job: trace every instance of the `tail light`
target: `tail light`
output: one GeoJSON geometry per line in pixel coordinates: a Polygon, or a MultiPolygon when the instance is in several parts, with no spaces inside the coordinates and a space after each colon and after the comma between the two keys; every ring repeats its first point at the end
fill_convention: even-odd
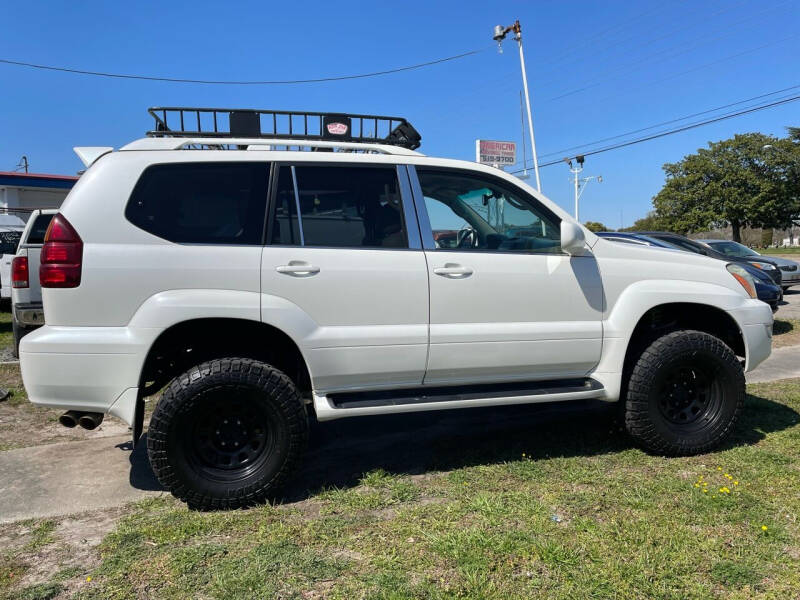
{"type": "Polygon", "coordinates": [[[45,288],[71,288],[78,287],[81,281],[82,259],[83,244],[81,238],[66,218],[59,213],[54,216],[47,230],[41,253],[40,271],[39,273],[41,286],[45,288]]]}
{"type": "Polygon", "coordinates": [[[12,288],[29,288],[29,269],[27,256],[18,256],[13,258],[11,268],[12,274],[11,272],[12,288]]]}

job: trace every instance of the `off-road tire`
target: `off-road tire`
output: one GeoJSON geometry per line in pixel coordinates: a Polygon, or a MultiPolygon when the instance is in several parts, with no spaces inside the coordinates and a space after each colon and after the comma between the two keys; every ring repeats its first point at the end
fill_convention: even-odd
{"type": "Polygon", "coordinates": [[[306,446],[308,435],[308,420],[302,400],[293,382],[282,372],[269,365],[252,359],[238,358],[222,358],[205,362],[188,370],[173,380],[163,393],[150,420],[147,437],[147,446],[150,463],[159,482],[175,496],[195,509],[206,510],[241,508],[269,500],[298,465],[306,446]],[[244,452],[233,457],[229,455],[232,439],[244,452]],[[250,463],[239,463],[247,452],[255,456],[250,463]],[[222,426],[223,416],[234,415],[222,426]],[[259,431],[261,440],[249,438],[259,431]]]}
{"type": "Polygon", "coordinates": [[[719,445],[731,434],[744,404],[745,392],[745,380],[742,367],[731,349],[719,339],[707,333],[691,330],[679,330],[667,334],[654,340],[642,351],[631,372],[625,402],[625,425],[628,432],[639,445],[650,452],[663,455],[690,455],[704,453],[719,445]]]}

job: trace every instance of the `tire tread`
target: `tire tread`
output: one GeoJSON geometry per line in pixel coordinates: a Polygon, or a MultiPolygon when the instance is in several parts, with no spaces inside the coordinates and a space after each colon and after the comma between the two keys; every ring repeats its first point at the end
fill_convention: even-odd
{"type": "Polygon", "coordinates": [[[152,469],[159,482],[177,498],[185,502],[192,508],[203,510],[220,510],[246,507],[266,500],[282,486],[300,462],[308,441],[308,421],[304,406],[296,387],[288,376],[268,364],[250,358],[227,357],[208,361],[191,368],[174,379],[163,393],[151,417],[147,437],[148,455],[152,469]],[[174,467],[168,459],[168,434],[170,421],[180,412],[191,410],[193,397],[198,386],[232,385],[240,384],[259,387],[269,394],[274,404],[283,415],[288,429],[289,447],[286,460],[274,474],[251,485],[235,490],[224,498],[212,496],[189,488],[179,477],[174,467]]]}
{"type": "Polygon", "coordinates": [[[673,456],[702,454],[716,447],[732,433],[744,404],[745,394],[745,380],[743,370],[733,351],[721,340],[707,333],[694,330],[677,330],[655,339],[644,349],[633,367],[629,380],[625,402],[625,425],[628,432],[638,444],[653,453],[673,456]],[[733,377],[732,385],[736,391],[734,397],[723,400],[735,403],[733,415],[724,426],[716,430],[701,443],[691,444],[666,439],[657,430],[650,416],[650,393],[658,369],[667,361],[676,356],[697,351],[711,352],[720,359],[725,370],[724,377],[733,377]]]}

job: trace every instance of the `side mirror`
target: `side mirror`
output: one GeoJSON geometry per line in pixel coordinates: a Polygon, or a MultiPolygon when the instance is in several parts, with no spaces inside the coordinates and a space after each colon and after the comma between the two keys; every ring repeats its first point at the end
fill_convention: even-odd
{"type": "Polygon", "coordinates": [[[584,250],[585,244],[585,236],[581,227],[572,222],[562,220],[560,226],[560,240],[562,249],[569,254],[580,254],[584,250]]]}

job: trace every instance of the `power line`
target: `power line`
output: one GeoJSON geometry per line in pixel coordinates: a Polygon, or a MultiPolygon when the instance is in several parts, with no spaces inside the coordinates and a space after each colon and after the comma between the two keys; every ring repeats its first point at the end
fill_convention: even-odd
{"type": "MultiPolygon", "coordinates": [[[[742,115],[751,113],[800,100],[800,95],[796,95],[785,99],[724,115],[714,118],[673,129],[613,145],[582,153],[583,156],[590,156],[664,137],[742,115]]],[[[557,164],[562,163],[562,159],[540,164],[540,168],[557,164]]],[[[525,169],[520,169],[509,173],[514,174],[522,172],[525,169]]]]}
{"type": "Polygon", "coordinates": [[[710,109],[655,124],[650,126],[641,128],[579,145],[574,146],[561,149],[557,151],[547,153],[542,155],[543,158],[548,156],[561,155],[565,152],[593,145],[631,135],[652,129],[703,115],[750,102],[799,88],[800,84],[756,96],[710,109]]]}
{"type": "MultiPolygon", "coordinates": [[[[783,38],[772,40],[761,45],[733,54],[718,59],[669,76],[658,81],[663,81],[698,70],[763,49],[770,46],[775,45],[796,37],[796,33],[783,38]]],[[[555,101],[587,90],[603,84],[608,80],[600,78],[582,87],[547,98],[546,101],[555,101]]],[[[618,67],[606,72],[611,74],[615,71],[620,71],[624,72],[641,68],[647,64],[649,66],[651,59],[658,55],[654,55],[644,59],[618,67]]],[[[681,50],[658,60],[668,60],[690,52],[699,47],[701,47],[707,42],[704,41],[694,46],[681,50]]],[[[716,38],[711,38],[706,41],[712,41],[726,37],[732,34],[725,34],[716,38]]]]}
{"type": "MultiPolygon", "coordinates": [[[[578,43],[571,46],[564,50],[557,56],[553,57],[548,61],[551,65],[562,61],[576,50],[580,50],[592,44],[595,40],[600,39],[613,31],[623,29],[628,25],[642,18],[662,11],[667,7],[664,5],[659,5],[635,16],[629,19],[618,23],[593,35],[584,38],[578,43]]],[[[620,43],[615,41],[610,47],[616,46],[620,43]]],[[[688,0],[681,0],[682,3],[688,0]]]]}
{"type": "Polygon", "coordinates": [[[28,68],[101,77],[166,82],[217,85],[279,85],[316,83],[358,79],[380,76],[417,69],[456,60],[480,53],[494,46],[478,49],[455,55],[407,66],[367,73],[308,79],[290,80],[241,81],[221,80],[206,80],[138,75],[93,71],[24,62],[5,59],[0,59],[0,63],[28,68]]]}

